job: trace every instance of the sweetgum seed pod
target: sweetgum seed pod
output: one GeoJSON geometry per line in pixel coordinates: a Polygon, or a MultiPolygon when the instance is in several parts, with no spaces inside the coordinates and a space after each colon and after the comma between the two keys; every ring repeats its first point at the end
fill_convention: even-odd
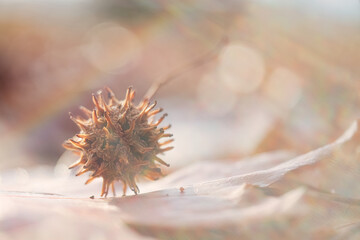
{"type": "Polygon", "coordinates": [[[140,192],[135,180],[137,176],[143,176],[154,181],[163,175],[158,165],[170,166],[156,155],[172,149],[172,147],[160,148],[174,140],[170,140],[160,143],[161,138],[173,136],[163,131],[171,127],[158,128],[158,126],[168,114],[164,114],[156,123],[151,123],[149,118],[161,112],[162,108],[154,110],[156,103],[150,104],[149,100],[145,99],[138,105],[133,104],[135,92],[130,86],[127,90],[124,101],[119,101],[108,87],[105,88],[108,101],[107,104],[101,90],[91,96],[95,106],[92,111],[84,107],[79,107],[89,119],[85,120],[79,117],[75,117],[70,113],[70,118],[80,127],[80,132],[73,137],[65,141],[63,145],[66,149],[71,150],[81,158],[68,168],[81,167],[76,177],[86,172],[92,172],[86,183],[87,184],[96,178],[101,177],[103,181],[101,196],[107,197],[110,186],[115,197],[115,192],[114,181],[121,181],[123,184],[123,195],[126,195],[127,185],[136,194],[140,192]]]}

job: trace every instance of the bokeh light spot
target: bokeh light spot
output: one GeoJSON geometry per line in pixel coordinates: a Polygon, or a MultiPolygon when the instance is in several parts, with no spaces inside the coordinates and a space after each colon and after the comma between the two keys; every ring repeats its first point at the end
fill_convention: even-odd
{"type": "Polygon", "coordinates": [[[139,39],[130,31],[114,23],[103,23],[94,27],[89,33],[87,37],[87,42],[83,48],[85,56],[92,65],[102,71],[109,73],[118,73],[127,70],[139,58],[141,51],[141,45],[139,39]]]}
{"type": "Polygon", "coordinates": [[[265,86],[265,93],[270,99],[274,101],[274,103],[283,108],[288,109],[294,107],[299,100],[301,96],[302,92],[302,80],[297,74],[286,68],[280,67],[275,69],[269,78],[265,86]]]}
{"type": "Polygon", "coordinates": [[[230,91],[223,85],[221,81],[216,74],[212,73],[204,76],[202,80],[199,82],[198,91],[198,100],[201,106],[205,108],[205,110],[211,114],[218,116],[224,115],[232,110],[236,102],[237,97],[234,93],[230,91]]]}
{"type": "Polygon", "coordinates": [[[242,44],[238,43],[234,43],[224,48],[220,56],[220,61],[219,72],[221,80],[225,83],[227,87],[233,91],[240,93],[249,93],[255,91],[259,87],[262,82],[264,77],[265,69],[264,62],[262,56],[257,51],[242,44]]]}

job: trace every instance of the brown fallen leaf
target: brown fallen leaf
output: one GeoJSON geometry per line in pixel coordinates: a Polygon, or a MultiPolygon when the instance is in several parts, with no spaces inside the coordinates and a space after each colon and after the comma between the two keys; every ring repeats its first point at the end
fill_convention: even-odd
{"type": "MultiPolygon", "coordinates": [[[[38,179],[30,179],[28,184],[20,189],[29,193],[4,191],[0,196],[0,204],[3,208],[0,212],[0,229],[4,238],[19,239],[24,236],[40,239],[44,239],[55,232],[57,238],[71,237],[73,240],[98,234],[103,237],[112,236],[130,239],[146,238],[167,239],[290,239],[359,239],[360,209],[359,188],[356,183],[359,178],[358,163],[359,122],[357,120],[337,141],[295,158],[291,152],[276,152],[263,154],[235,162],[203,162],[194,164],[175,172],[156,182],[144,184],[140,187],[147,193],[120,198],[100,199],[91,200],[87,189],[80,194],[73,177],[63,178],[56,178],[49,176],[38,179]],[[33,194],[35,190],[39,192],[55,192],[63,195],[43,194],[33,194]],[[184,187],[184,192],[179,191],[179,187],[184,187]]],[[[14,185],[2,185],[2,189],[20,190],[14,185]]]]}
{"type": "MultiPolygon", "coordinates": [[[[357,162],[355,149],[359,139],[359,122],[355,122],[344,135],[335,142],[308,153],[265,169],[256,170],[216,180],[189,185],[184,195],[175,189],[168,189],[145,194],[139,196],[113,200],[112,203],[120,208],[126,222],[140,232],[157,238],[162,234],[172,238],[193,237],[216,238],[219,234],[228,238],[257,239],[280,239],[286,238],[295,239],[324,239],[341,233],[339,226],[353,222],[360,221],[359,202],[348,197],[357,197],[357,192],[351,193],[345,189],[355,189],[353,185],[345,185],[351,182],[355,185],[359,176],[345,171],[338,171],[333,159],[339,159],[338,164],[342,163],[347,166],[356,167],[357,162]],[[317,181],[308,177],[315,172],[320,173],[317,181]],[[333,185],[336,193],[332,193],[328,187],[333,185]],[[319,183],[327,183],[320,186],[325,188],[319,189],[319,183]],[[342,177],[346,177],[346,181],[341,182],[342,177]],[[142,209],[138,207],[141,203],[142,209]]],[[[214,165],[214,170],[221,172],[222,166],[214,165]]],[[[180,184],[181,178],[176,178],[180,184]]]]}

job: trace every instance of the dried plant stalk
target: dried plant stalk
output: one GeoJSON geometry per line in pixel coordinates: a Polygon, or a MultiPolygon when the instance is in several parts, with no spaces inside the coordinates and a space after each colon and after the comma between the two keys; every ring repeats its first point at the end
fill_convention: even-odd
{"type": "Polygon", "coordinates": [[[139,175],[147,177],[148,179],[155,180],[162,176],[162,172],[157,163],[170,167],[169,165],[156,155],[172,149],[174,147],[162,147],[174,140],[171,140],[160,143],[159,140],[165,137],[172,137],[172,134],[164,133],[170,126],[159,128],[158,126],[167,115],[165,113],[157,122],[152,122],[152,116],[162,112],[162,108],[154,110],[156,103],[151,104],[147,98],[141,101],[139,105],[134,105],[133,101],[135,94],[131,87],[127,89],[125,99],[120,102],[109,88],[105,88],[107,94],[108,102],[107,104],[101,91],[91,97],[96,107],[91,111],[82,106],[81,109],[88,118],[86,120],[80,117],[75,117],[70,114],[70,118],[77,124],[80,129],[80,133],[69,139],[63,145],[65,148],[73,151],[80,156],[80,159],[69,167],[70,169],[78,166],[82,166],[76,175],[78,176],[88,171],[93,172],[85,184],[89,183],[96,178],[103,177],[103,182],[101,196],[107,196],[110,186],[115,196],[115,192],[114,181],[122,181],[123,185],[123,195],[126,195],[127,185],[135,194],[139,193],[139,189],[134,178],[139,175]]]}
{"type": "Polygon", "coordinates": [[[228,42],[228,38],[225,34],[221,39],[214,47],[214,48],[207,52],[202,55],[201,55],[190,62],[176,69],[175,69],[164,77],[159,78],[148,90],[145,95],[145,98],[150,99],[157,93],[160,88],[172,81],[178,78],[184,74],[197,68],[209,62],[217,57],[220,51],[228,42]]]}

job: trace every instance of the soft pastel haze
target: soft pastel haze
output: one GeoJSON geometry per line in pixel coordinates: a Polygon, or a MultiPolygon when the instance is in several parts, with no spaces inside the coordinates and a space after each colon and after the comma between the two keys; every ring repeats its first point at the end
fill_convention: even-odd
{"type": "MultiPolygon", "coordinates": [[[[357,185],[359,172],[358,142],[359,138],[358,121],[360,114],[360,2],[356,0],[248,0],[132,1],[110,0],[0,0],[0,239],[66,239],[130,239],[283,239],[359,239],[360,213],[357,204],[359,193],[357,185]],[[88,185],[83,185],[89,175],[74,177],[79,169],[69,170],[68,166],[78,159],[62,147],[62,142],[79,132],[67,114],[81,115],[80,105],[93,109],[91,95],[108,86],[122,100],[129,85],[136,90],[134,101],[138,103],[156,82],[169,78],[152,99],[169,114],[162,125],[172,124],[170,131],[174,136],[173,149],[160,157],[171,166],[161,168],[165,176],[156,182],[138,178],[140,194],[136,196],[100,198],[101,178],[88,185]]],[[[122,190],[122,184],[118,181],[114,186],[119,194],[122,190]]]]}

